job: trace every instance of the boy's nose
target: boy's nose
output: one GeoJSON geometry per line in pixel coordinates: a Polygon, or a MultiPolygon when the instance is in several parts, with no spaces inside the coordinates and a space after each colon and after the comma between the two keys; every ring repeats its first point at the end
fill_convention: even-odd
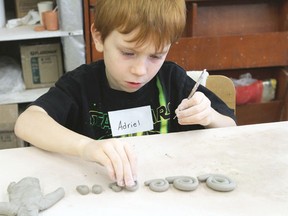
{"type": "Polygon", "coordinates": [[[139,76],[144,75],[146,74],[147,70],[146,65],[146,61],[144,60],[139,60],[137,61],[136,61],[132,68],[132,73],[139,76]]]}

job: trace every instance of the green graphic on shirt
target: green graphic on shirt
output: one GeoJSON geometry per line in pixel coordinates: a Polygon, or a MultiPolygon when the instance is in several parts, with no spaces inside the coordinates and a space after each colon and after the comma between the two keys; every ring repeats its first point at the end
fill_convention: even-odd
{"type": "Polygon", "coordinates": [[[90,113],[90,125],[94,127],[100,128],[104,130],[111,130],[110,124],[109,122],[108,113],[105,113],[97,111],[92,110],[88,113],[90,113]]]}
{"type": "MultiPolygon", "coordinates": [[[[160,108],[157,113],[162,117],[160,121],[160,132],[161,134],[166,133],[168,133],[168,120],[166,120],[170,118],[170,112],[165,115],[167,110],[167,107],[169,107],[169,104],[167,105],[164,92],[160,81],[158,77],[157,78],[157,85],[159,92],[159,98],[160,108]]],[[[170,111],[169,108],[168,110],[170,111]]]]}

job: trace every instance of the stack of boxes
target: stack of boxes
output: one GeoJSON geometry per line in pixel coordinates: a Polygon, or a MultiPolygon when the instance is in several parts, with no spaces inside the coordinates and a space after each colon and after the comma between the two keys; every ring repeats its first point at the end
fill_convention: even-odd
{"type": "Polygon", "coordinates": [[[16,104],[9,104],[5,105],[0,105],[0,149],[14,148],[23,146],[22,142],[17,138],[14,132],[14,128],[18,115],[18,105],[16,104]]]}
{"type": "MultiPolygon", "coordinates": [[[[62,48],[60,42],[43,42],[28,42],[23,42],[20,46],[22,70],[23,74],[24,81],[26,89],[40,88],[53,86],[55,83],[63,73],[62,52],[62,48]]],[[[14,129],[15,123],[18,117],[19,113],[18,108],[18,104],[5,104],[0,106],[0,149],[14,148],[24,146],[23,142],[15,136],[14,129]]],[[[37,10],[37,3],[44,0],[15,0],[15,7],[16,17],[20,18],[26,15],[31,10],[37,10]]]]}
{"type": "MultiPolygon", "coordinates": [[[[62,58],[62,52],[60,42],[56,43],[34,43],[28,42],[21,45],[20,48],[21,56],[21,60],[24,82],[27,89],[50,87],[56,82],[63,73],[62,58]]],[[[31,10],[38,11],[37,4],[45,0],[15,0],[16,17],[20,18],[26,15],[31,10]]],[[[48,1],[53,1],[55,6],[56,1],[50,0],[48,1]]]]}

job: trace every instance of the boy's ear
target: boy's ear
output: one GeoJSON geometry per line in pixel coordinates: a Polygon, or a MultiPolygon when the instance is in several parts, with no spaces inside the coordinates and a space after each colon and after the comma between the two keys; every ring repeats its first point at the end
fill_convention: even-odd
{"type": "Polygon", "coordinates": [[[91,26],[91,29],[90,29],[93,41],[94,41],[95,47],[98,52],[103,52],[103,42],[101,37],[101,33],[95,29],[94,22],[91,26]]]}

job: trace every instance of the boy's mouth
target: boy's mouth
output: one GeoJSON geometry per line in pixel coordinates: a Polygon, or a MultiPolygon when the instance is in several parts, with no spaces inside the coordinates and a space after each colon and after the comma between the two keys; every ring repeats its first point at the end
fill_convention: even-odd
{"type": "Polygon", "coordinates": [[[137,88],[141,87],[142,83],[138,82],[127,82],[128,86],[131,88],[137,88]]]}

